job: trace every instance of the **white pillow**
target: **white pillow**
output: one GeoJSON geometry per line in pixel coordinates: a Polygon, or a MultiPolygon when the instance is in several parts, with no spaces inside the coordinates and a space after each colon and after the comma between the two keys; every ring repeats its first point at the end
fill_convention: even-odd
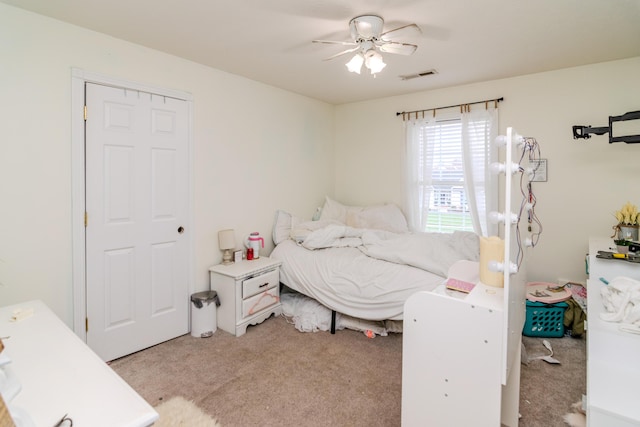
{"type": "Polygon", "coordinates": [[[275,215],[275,219],[274,223],[272,236],[273,240],[276,245],[280,243],[285,240],[289,239],[291,230],[297,226],[300,222],[299,218],[296,217],[285,211],[281,210],[277,210],[275,215]]]}
{"type": "Polygon", "coordinates": [[[346,225],[356,228],[362,228],[384,230],[396,233],[405,233],[409,231],[407,222],[405,216],[397,206],[393,204],[377,205],[365,207],[350,206],[344,205],[326,196],[326,200],[320,218],[322,220],[334,220],[346,225]]]}
{"type": "Polygon", "coordinates": [[[355,216],[348,216],[347,220],[347,224],[353,227],[384,230],[396,233],[405,233],[409,231],[407,222],[405,216],[397,206],[393,204],[388,204],[384,205],[374,206],[364,208],[355,216]]]}
{"type": "Polygon", "coordinates": [[[275,214],[273,230],[272,231],[272,238],[275,245],[280,243],[288,238],[291,227],[291,215],[286,212],[281,210],[277,210],[275,214]]]}
{"type": "Polygon", "coordinates": [[[330,197],[326,196],[325,203],[322,209],[320,216],[320,220],[334,220],[339,222],[346,225],[347,217],[347,211],[348,207],[338,202],[331,199],[330,197]]]}

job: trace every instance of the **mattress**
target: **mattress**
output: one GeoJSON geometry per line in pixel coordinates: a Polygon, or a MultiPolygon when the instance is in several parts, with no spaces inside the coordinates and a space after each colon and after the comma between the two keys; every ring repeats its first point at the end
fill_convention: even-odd
{"type": "Polygon", "coordinates": [[[445,278],[419,268],[369,257],[356,247],[344,247],[310,250],[300,246],[292,240],[285,240],[278,244],[269,257],[282,261],[280,272],[280,281],[288,287],[312,298],[328,308],[353,317],[370,320],[403,320],[404,302],[413,294],[420,291],[431,291],[444,282],[445,278]]]}

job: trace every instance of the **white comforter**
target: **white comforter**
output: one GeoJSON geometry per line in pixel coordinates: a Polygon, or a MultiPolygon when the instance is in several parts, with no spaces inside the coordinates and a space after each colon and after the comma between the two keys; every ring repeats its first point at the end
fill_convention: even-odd
{"type": "Polygon", "coordinates": [[[475,261],[479,255],[479,244],[477,236],[471,233],[440,234],[436,233],[406,233],[400,234],[348,227],[335,222],[315,221],[297,226],[290,232],[291,238],[281,241],[269,256],[281,260],[280,281],[289,287],[316,300],[328,308],[353,317],[371,320],[402,320],[405,301],[416,292],[432,290],[444,282],[450,265],[459,260],[465,259],[475,261]]]}
{"type": "Polygon", "coordinates": [[[311,250],[342,247],[355,247],[370,257],[394,263],[413,266],[446,278],[450,265],[461,259],[477,261],[479,254],[479,241],[477,235],[469,232],[439,233],[408,233],[398,234],[385,231],[355,228],[331,222],[325,224],[317,222],[301,223],[292,234],[295,240],[303,247],[311,250]]]}

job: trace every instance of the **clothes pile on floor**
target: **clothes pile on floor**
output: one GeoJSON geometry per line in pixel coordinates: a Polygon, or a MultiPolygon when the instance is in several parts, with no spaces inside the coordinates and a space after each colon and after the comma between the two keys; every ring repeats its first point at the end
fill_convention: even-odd
{"type": "Polygon", "coordinates": [[[587,315],[587,291],[585,287],[579,284],[570,282],[564,285],[571,293],[571,298],[565,301],[569,306],[566,310],[564,316],[565,335],[567,335],[575,338],[579,338],[583,336],[585,332],[585,322],[587,315]]]}

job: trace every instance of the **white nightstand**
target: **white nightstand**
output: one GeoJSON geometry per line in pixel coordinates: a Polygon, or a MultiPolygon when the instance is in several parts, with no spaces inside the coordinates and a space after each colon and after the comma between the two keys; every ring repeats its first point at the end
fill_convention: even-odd
{"type": "Polygon", "coordinates": [[[279,268],[281,261],[273,260],[267,257],[261,257],[254,260],[245,260],[227,265],[220,264],[210,268],[211,289],[216,291],[220,300],[220,305],[217,310],[217,327],[236,336],[242,336],[246,331],[247,326],[261,323],[272,315],[280,315],[282,311],[279,294],[279,268]]]}

